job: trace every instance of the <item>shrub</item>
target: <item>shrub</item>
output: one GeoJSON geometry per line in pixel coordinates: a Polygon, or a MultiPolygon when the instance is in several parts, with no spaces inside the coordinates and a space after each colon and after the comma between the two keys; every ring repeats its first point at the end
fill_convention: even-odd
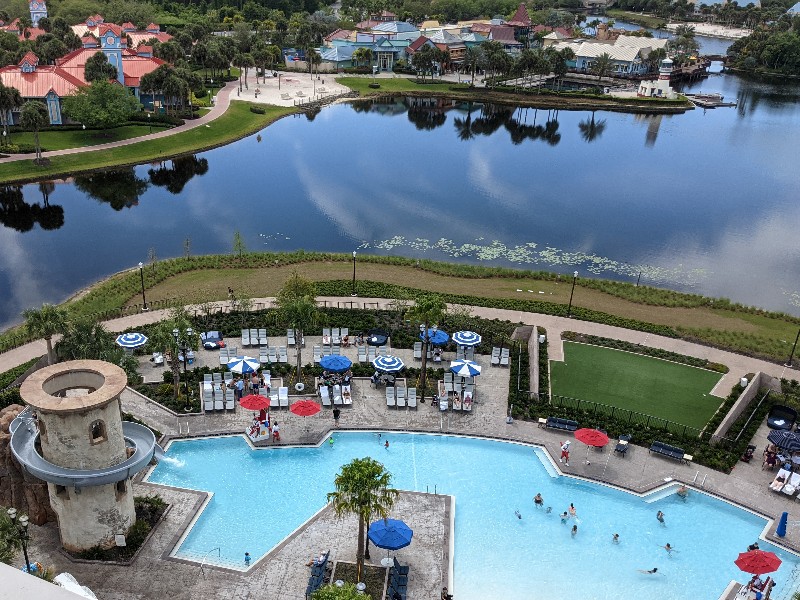
{"type": "Polygon", "coordinates": [[[252,106],[249,107],[250,112],[262,115],[266,113],[266,111],[264,108],[250,105],[252,106]]]}
{"type": "Polygon", "coordinates": [[[135,523],[129,528],[126,538],[126,543],[130,546],[134,547],[138,549],[142,544],[151,530],[151,525],[146,521],[138,518],[135,523]]]}
{"type": "Polygon", "coordinates": [[[199,99],[204,98],[208,95],[208,90],[207,88],[203,88],[194,93],[194,97],[199,99]]]}
{"type": "Polygon", "coordinates": [[[131,115],[127,121],[137,124],[159,123],[160,124],[175,126],[179,126],[184,124],[184,120],[164,113],[153,113],[139,112],[131,115]],[[151,117],[147,117],[149,113],[151,117]]]}
{"type": "MultiPolygon", "coordinates": [[[[12,144],[7,144],[4,146],[0,147],[0,152],[8,154],[23,154],[34,153],[36,149],[35,145],[31,144],[19,143],[12,144]]],[[[46,148],[42,147],[41,150],[42,152],[46,151],[46,148]]]]}

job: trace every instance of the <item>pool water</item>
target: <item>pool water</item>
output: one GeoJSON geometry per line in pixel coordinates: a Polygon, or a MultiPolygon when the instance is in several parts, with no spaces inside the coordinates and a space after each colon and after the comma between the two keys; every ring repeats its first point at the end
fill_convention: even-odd
{"type": "MultiPolygon", "coordinates": [[[[588,482],[553,475],[540,460],[541,450],[513,443],[425,434],[336,433],[333,446],[252,450],[242,437],[174,441],[166,454],[176,460],[158,464],[147,481],[213,492],[214,496],[175,555],[200,560],[212,548],[221,547],[221,557],[210,556],[208,560],[241,569],[245,550],[257,560],[325,505],[337,471],[354,458],[370,456],[382,462],[393,477],[395,488],[449,494],[456,496],[454,586],[458,600],[497,598],[527,600],[541,593],[563,600],[609,599],[621,595],[642,600],[686,597],[716,599],[731,579],[747,580],[732,562],[765,529],[765,519],[698,492],[684,501],[674,494],[640,497],[588,482]],[[578,517],[562,524],[559,516],[574,502],[578,517]],[[531,499],[538,491],[544,497],[544,508],[538,510],[531,499]],[[643,575],[636,570],[658,568],[657,575],[643,575]],[[655,517],[659,510],[666,514],[663,526],[655,517]],[[676,550],[669,555],[663,547],[668,542],[676,550]],[[611,543],[614,532],[620,534],[620,544],[611,543]],[[573,537],[570,530],[577,523],[579,532],[573,537]],[[382,446],[386,438],[391,442],[388,450],[382,446]]],[[[777,597],[786,592],[787,584],[799,558],[760,541],[761,548],[775,551],[784,562],[775,575],[777,597]]],[[[413,553],[413,544],[397,554],[413,553]]]]}

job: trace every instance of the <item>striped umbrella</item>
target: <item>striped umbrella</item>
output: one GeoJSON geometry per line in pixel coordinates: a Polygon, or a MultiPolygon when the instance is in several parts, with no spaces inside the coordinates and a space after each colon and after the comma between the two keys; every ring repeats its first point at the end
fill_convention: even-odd
{"type": "Polygon", "coordinates": [[[468,360],[455,360],[451,362],[450,369],[456,375],[463,377],[473,377],[481,374],[481,366],[476,362],[468,360]]]}
{"type": "Polygon", "coordinates": [[[455,343],[460,346],[476,346],[481,343],[482,337],[477,333],[470,331],[458,331],[452,335],[452,338],[455,343]]]}
{"type": "Polygon", "coordinates": [[[768,435],[768,440],[779,448],[790,452],[794,452],[800,450],[800,435],[791,431],[779,430],[772,430],[768,435]]]}
{"type": "Polygon", "coordinates": [[[137,348],[145,344],[149,340],[143,333],[134,332],[118,335],[115,342],[120,346],[126,349],[132,349],[137,348]]]}
{"type": "Polygon", "coordinates": [[[395,373],[401,371],[405,366],[403,362],[400,358],[390,355],[382,355],[375,358],[372,362],[373,366],[379,371],[387,373],[395,373]]]}
{"type": "Polygon", "coordinates": [[[237,356],[230,360],[227,364],[228,369],[232,372],[241,374],[257,372],[261,365],[258,359],[246,356],[237,356]]]}

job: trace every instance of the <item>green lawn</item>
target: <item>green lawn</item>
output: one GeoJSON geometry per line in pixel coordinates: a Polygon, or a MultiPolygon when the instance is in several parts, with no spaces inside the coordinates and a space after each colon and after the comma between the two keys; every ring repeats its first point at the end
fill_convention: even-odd
{"type": "MultiPolygon", "coordinates": [[[[99,131],[95,130],[53,130],[40,132],[40,141],[43,151],[49,151],[103,144],[150,134],[150,127],[146,125],[127,125],[108,130],[99,131]]],[[[31,131],[11,134],[11,143],[17,143],[34,144],[34,135],[31,131]]],[[[153,132],[161,131],[165,126],[162,125],[153,125],[153,132]]]]}
{"type": "MultiPolygon", "coordinates": [[[[379,89],[370,88],[369,84],[373,83],[373,78],[369,77],[340,77],[334,78],[337,82],[363,95],[376,94],[388,92],[423,92],[427,91],[436,92],[448,92],[452,87],[458,85],[452,82],[421,84],[416,82],[413,76],[389,78],[376,78],[374,81],[380,85],[379,89]]],[[[426,80],[430,83],[430,77],[426,80]]]]}
{"type": "Polygon", "coordinates": [[[692,427],[701,428],[706,424],[723,400],[710,395],[710,391],[722,376],[721,374],[649,357],[611,349],[564,341],[565,362],[551,361],[551,386],[553,394],[596,402],[659,417],[692,427]]]}

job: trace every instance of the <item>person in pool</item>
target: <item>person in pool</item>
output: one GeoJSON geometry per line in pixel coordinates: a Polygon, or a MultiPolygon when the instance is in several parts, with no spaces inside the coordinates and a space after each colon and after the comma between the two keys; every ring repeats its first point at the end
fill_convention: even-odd
{"type": "Polygon", "coordinates": [[[617,544],[621,543],[620,542],[619,535],[618,533],[614,533],[612,539],[612,543],[617,544]]]}
{"type": "Polygon", "coordinates": [[[638,572],[645,574],[656,574],[658,569],[656,568],[654,568],[650,570],[637,569],[638,572]]]}
{"type": "Polygon", "coordinates": [[[537,493],[534,498],[534,502],[537,507],[542,507],[543,505],[543,498],[540,493],[537,493]]]}

